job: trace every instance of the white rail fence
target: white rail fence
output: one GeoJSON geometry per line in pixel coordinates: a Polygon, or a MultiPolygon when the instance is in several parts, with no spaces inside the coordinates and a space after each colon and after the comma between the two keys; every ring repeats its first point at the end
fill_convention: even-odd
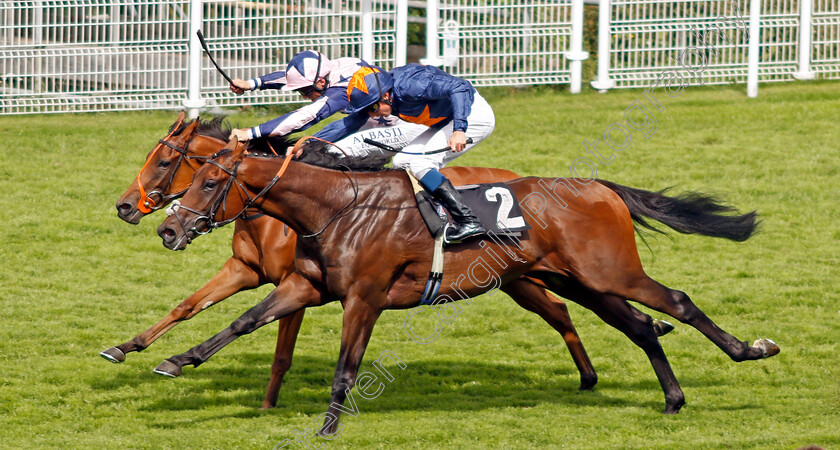
{"type": "Polygon", "coordinates": [[[427,21],[427,55],[424,62],[442,66],[452,74],[468,79],[476,86],[547,84],[564,84],[572,82],[573,74],[577,81],[580,76],[580,61],[586,57],[582,50],[583,2],[567,0],[522,0],[514,2],[464,0],[443,0],[439,5],[435,0],[426,2],[429,14],[438,9],[437,20],[427,21]],[[571,49],[576,47],[578,54],[570,54],[571,49]],[[570,65],[570,60],[578,63],[570,65]]]}
{"type": "Polygon", "coordinates": [[[644,0],[601,0],[599,12],[599,38],[598,77],[591,84],[598,89],[647,87],[663,72],[684,70],[689,66],[701,72],[704,84],[748,83],[748,95],[756,96],[759,82],[784,81],[815,78],[840,78],[840,4],[835,0],[724,0],[698,1],[644,0]]]}
{"type": "Polygon", "coordinates": [[[245,98],[231,95],[225,81],[203,57],[194,30],[201,28],[218,62],[230,75],[247,78],[282,69],[294,53],[315,47],[330,57],[361,55],[368,61],[388,67],[405,62],[405,12],[400,20],[397,0],[344,0],[340,2],[312,0],[233,1],[223,0],[82,0],[78,1],[0,1],[0,114],[147,109],[195,108],[207,105],[226,106],[300,101],[300,96],[272,91],[260,91],[245,98]]]}
{"type": "MultiPolygon", "coordinates": [[[[194,31],[201,27],[220,65],[232,76],[247,78],[281,69],[295,52],[315,47],[329,56],[358,55],[387,69],[405,63],[409,0],[60,0],[0,1],[0,114],[13,114],[146,109],[170,109],[298,102],[299,96],[264,90],[245,97],[232,96],[224,81],[201,53],[194,31]]],[[[702,1],[640,0],[600,0],[597,76],[592,85],[598,89],[646,87],[663,71],[702,64],[705,84],[746,83],[748,95],[756,95],[759,82],[817,78],[840,79],[840,3],[836,0],[720,0],[702,1]]],[[[582,80],[583,40],[583,0],[426,0],[425,4],[412,1],[412,6],[426,6],[426,63],[440,65],[453,74],[467,78],[477,86],[569,84],[571,92],[579,92],[582,80]]]]}

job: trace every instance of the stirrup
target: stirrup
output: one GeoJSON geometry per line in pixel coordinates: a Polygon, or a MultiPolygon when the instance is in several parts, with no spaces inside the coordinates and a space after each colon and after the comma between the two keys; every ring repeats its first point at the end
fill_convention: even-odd
{"type": "Polygon", "coordinates": [[[442,231],[445,245],[451,244],[460,243],[470,238],[476,237],[487,233],[484,227],[480,224],[471,224],[469,225],[477,227],[476,231],[472,233],[468,234],[457,239],[450,240],[447,233],[451,226],[451,225],[447,223],[442,231]]]}

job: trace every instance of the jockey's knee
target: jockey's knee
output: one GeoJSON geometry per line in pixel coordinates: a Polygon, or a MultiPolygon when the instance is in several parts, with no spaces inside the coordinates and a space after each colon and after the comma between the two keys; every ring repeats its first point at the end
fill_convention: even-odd
{"type": "Polygon", "coordinates": [[[433,170],[439,170],[439,168],[434,165],[426,164],[409,164],[408,169],[416,179],[421,180],[428,173],[433,170]]]}

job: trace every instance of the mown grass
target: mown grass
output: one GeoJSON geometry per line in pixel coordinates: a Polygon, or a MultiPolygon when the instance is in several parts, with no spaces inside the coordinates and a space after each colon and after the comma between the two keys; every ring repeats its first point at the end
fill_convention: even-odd
{"type": "MultiPolygon", "coordinates": [[[[417,448],[792,448],[813,443],[830,448],[840,445],[838,371],[840,233],[835,222],[840,215],[840,154],[836,141],[840,83],[821,82],[762,86],[759,99],[746,99],[742,87],[689,88],[678,98],[663,98],[656,134],[647,140],[634,131],[631,145],[609,165],[598,164],[598,177],[651,191],[669,186],[717,193],[742,210],[757,209],[763,219],[762,232],[743,244],[693,236],[648,237],[639,250],[648,273],[663,284],[686,291],[718,324],[741,339],[773,338],[783,351],[772,359],[735,364],[698,332],[683,324],[661,341],[687,397],[688,405],[677,416],[664,416],[662,391],[643,352],[588,311],[572,303],[570,311],[601,379],[593,392],[577,392],[578,375],[559,336],[536,316],[521,310],[502,294],[474,301],[429,345],[414,344],[403,330],[404,311],[386,312],[377,324],[362,370],[385,349],[395,352],[407,365],[374,401],[357,398],[358,417],[343,416],[343,433],[331,443],[312,437],[312,444],[332,447],[417,448]]],[[[326,409],[339,343],[342,308],[334,304],[307,312],[293,363],[275,410],[259,411],[274,349],[275,327],[268,326],[231,344],[198,369],[188,368],[180,379],[164,379],[150,372],[160,361],[209,337],[267,294],[269,287],[237,295],[175,328],[143,353],[132,353],[123,365],[108,364],[96,354],[143,331],[210,278],[230,255],[231,228],[198,239],[185,253],[165,250],[154,232],[162,217],[153,215],[134,228],[118,219],[112,206],[176,116],[170,112],[2,117],[0,129],[6,147],[0,154],[0,214],[2,243],[0,273],[0,374],[0,448],[269,448],[305,429],[326,409]]],[[[581,140],[601,139],[606,126],[623,120],[624,110],[642,94],[638,91],[570,95],[557,89],[496,89],[484,93],[498,114],[494,136],[456,163],[510,168],[524,175],[566,176],[573,160],[585,156],[581,140]]],[[[256,110],[231,117],[236,124],[252,125],[268,119],[270,111],[256,110]]]]}

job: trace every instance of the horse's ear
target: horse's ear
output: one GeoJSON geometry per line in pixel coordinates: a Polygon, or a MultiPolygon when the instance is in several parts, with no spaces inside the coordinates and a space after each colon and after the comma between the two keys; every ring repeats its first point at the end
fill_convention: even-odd
{"type": "Polygon", "coordinates": [[[177,130],[183,123],[186,118],[186,114],[184,110],[182,110],[179,114],[177,118],[175,123],[172,128],[173,130],[177,130]]]}
{"type": "Polygon", "coordinates": [[[235,159],[241,159],[247,151],[248,147],[248,141],[240,141],[235,137],[233,137],[228,144],[228,146],[232,146],[232,157],[235,159]]]}
{"type": "Polygon", "coordinates": [[[179,137],[181,137],[185,139],[189,138],[196,129],[198,126],[200,122],[198,118],[197,118],[189,124],[180,134],[179,132],[179,137]]]}
{"type": "Polygon", "coordinates": [[[235,135],[231,135],[227,143],[223,148],[224,149],[233,150],[237,148],[239,143],[238,139],[235,135]]]}

